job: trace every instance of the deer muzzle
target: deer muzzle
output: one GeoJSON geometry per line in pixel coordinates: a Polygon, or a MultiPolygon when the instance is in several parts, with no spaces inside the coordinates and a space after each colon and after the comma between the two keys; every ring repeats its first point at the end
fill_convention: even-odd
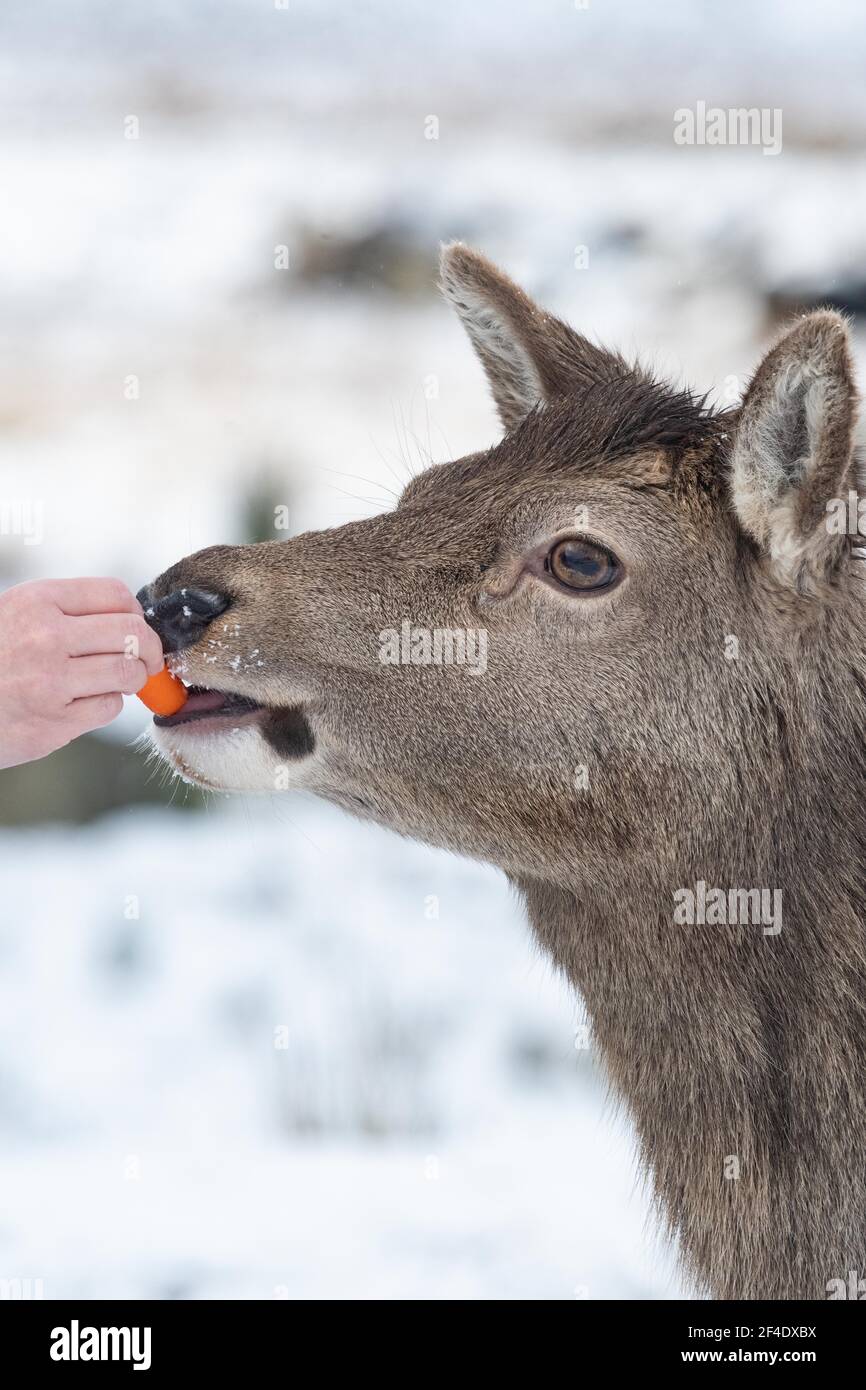
{"type": "Polygon", "coordinates": [[[146,586],[139,591],[137,597],[142,606],[146,620],[159,636],[166,653],[176,652],[192,645],[200,639],[211,622],[228,608],[230,600],[218,593],[194,587],[183,587],[156,600],[151,586],[146,586]]]}

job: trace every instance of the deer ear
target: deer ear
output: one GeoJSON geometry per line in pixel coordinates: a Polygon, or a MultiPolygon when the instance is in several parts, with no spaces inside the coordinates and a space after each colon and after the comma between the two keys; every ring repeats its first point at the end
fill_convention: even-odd
{"type": "Polygon", "coordinates": [[[806,592],[833,573],[845,554],[849,539],[829,524],[827,502],[845,497],[853,481],[853,436],[857,400],[846,321],[833,311],[821,311],[808,315],[787,332],[762,361],[744,397],[733,443],[731,485],[733,503],[742,526],[768,554],[774,573],[783,582],[806,592]]]}
{"type": "Polygon", "coordinates": [[[455,307],[486,373],[505,430],[513,429],[533,407],[557,396],[566,395],[578,380],[588,381],[623,365],[617,358],[587,341],[558,319],[540,309],[519,287],[482,255],[459,242],[442,247],[440,266],[440,286],[447,300],[455,307]]]}

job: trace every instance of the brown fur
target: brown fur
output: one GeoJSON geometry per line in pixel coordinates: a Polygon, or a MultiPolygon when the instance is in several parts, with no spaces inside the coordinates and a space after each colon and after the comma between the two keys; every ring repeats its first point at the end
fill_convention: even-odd
{"type": "Polygon", "coordinates": [[[401,832],[498,864],[521,890],[535,934],[585,999],[604,1065],[633,1117],[659,1209],[698,1288],[720,1297],[824,1297],[828,1281],[866,1272],[866,821],[866,672],[862,564],[849,538],[828,535],[824,504],[856,484],[851,450],[854,398],[846,326],[834,313],[812,314],[785,334],[761,365],[738,413],[721,415],[596,347],[535,306],[492,265],[463,246],[444,251],[443,287],[469,327],[509,433],[493,450],[430,469],[409,486],[394,513],[275,544],[212,548],[185,559],[156,582],[157,597],[189,584],[228,594],[231,610],[183,655],[190,680],[255,697],[269,708],[237,755],[230,735],[161,731],[157,743],[175,766],[205,782],[270,788],[275,767],[290,769],[292,782],[401,832]],[[553,539],[574,533],[578,508],[589,517],[579,528],[618,555],[627,577],[609,593],[586,597],[560,591],[526,561],[553,539]],[[406,619],[417,625],[488,630],[488,671],[380,663],[379,632],[406,619]],[[782,889],[783,929],[769,936],[757,925],[675,925],[673,894],[702,880],[713,887],[782,889]]]}

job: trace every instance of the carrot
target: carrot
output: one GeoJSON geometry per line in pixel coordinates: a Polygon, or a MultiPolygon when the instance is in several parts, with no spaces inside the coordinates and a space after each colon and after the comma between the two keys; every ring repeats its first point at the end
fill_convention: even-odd
{"type": "Polygon", "coordinates": [[[164,666],[162,670],[148,679],[142,689],[137,692],[138,698],[152,711],[157,715],[168,716],[178,712],[188,700],[187,687],[164,666]]]}

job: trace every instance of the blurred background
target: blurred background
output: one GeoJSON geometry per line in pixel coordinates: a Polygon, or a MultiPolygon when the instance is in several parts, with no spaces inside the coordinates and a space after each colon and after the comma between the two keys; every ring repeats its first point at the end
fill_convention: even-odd
{"type": "MultiPolygon", "coordinates": [[[[418,468],[492,444],[499,431],[478,364],[434,287],[438,241],[457,237],[477,245],[579,328],[728,404],[736,401],[763,344],[788,314],[819,303],[866,309],[866,26],[857,3],[714,3],[546,0],[189,0],[133,5],[7,1],[0,12],[0,587],[38,576],[117,573],[134,589],[185,553],[215,542],[273,538],[275,508],[293,533],[381,511],[418,468]],[[674,143],[674,111],[701,103],[781,111],[782,151],[674,143]]],[[[652,1237],[626,1122],[608,1105],[577,1002],[537,953],[505,883],[494,871],[406,843],[301,797],[205,799],[149,770],[134,744],[148,717],[133,700],[116,726],[29,767],[0,773],[0,1288],[57,1297],[640,1298],[681,1295],[670,1259],[652,1237]]]]}

